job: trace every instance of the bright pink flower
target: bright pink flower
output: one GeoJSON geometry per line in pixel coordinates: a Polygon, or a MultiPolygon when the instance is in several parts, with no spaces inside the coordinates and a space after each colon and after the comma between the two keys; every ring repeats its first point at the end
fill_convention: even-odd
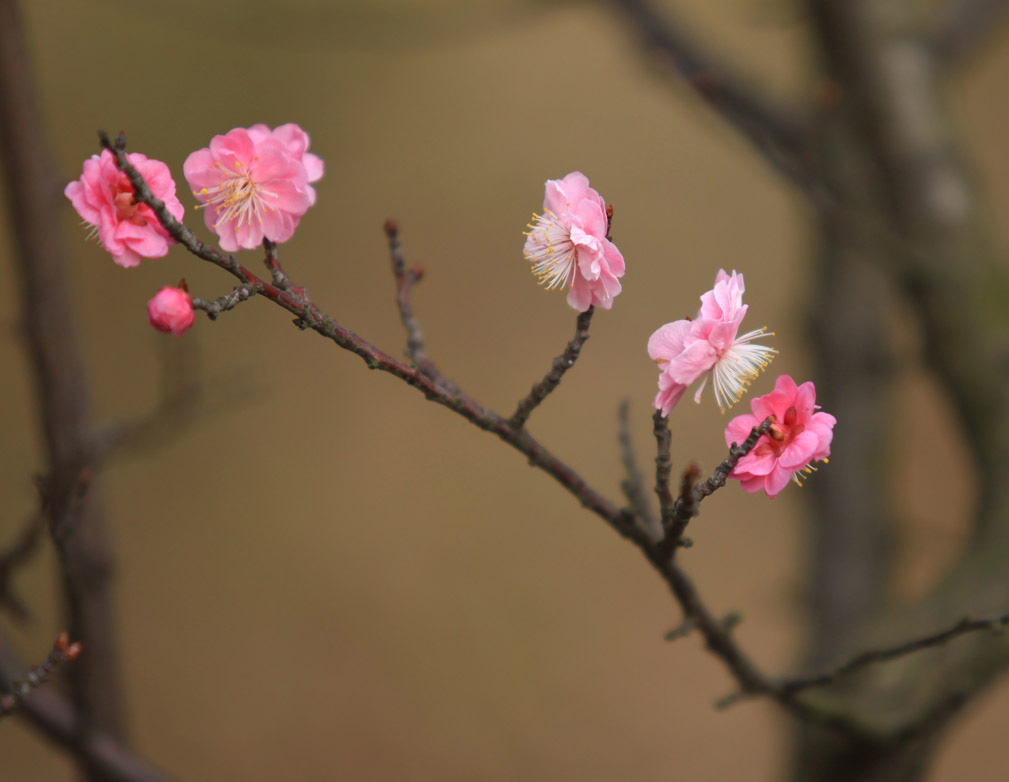
{"type": "MultiPolygon", "coordinates": [[[[68,184],[63,191],[84,222],[92,227],[92,235],[97,234],[100,243],[112,256],[115,263],[125,268],[138,266],[142,257],[153,258],[167,255],[169,245],[175,243],[160,223],[150,207],[136,201],[133,188],[126,175],[117,168],[113,154],[108,149],[84,162],[81,178],[68,184]]],[[[176,187],[168,167],[161,161],[150,159],[139,153],[128,153],[127,158],[143,177],[154,195],[165,203],[167,210],[178,220],[182,219],[185,210],[176,197],[176,187]]]]}
{"type": "Polygon", "coordinates": [[[752,428],[770,416],[774,419],[769,432],[761,437],[752,451],[741,459],[729,477],[740,479],[743,490],[750,492],[765,491],[771,498],[779,493],[790,479],[801,486],[801,472],[809,473],[815,470],[810,463],[814,461],[827,461],[836,420],[834,416],[817,410],[815,388],[813,382],[806,382],[797,387],[791,376],[783,375],[777,378],[774,391],[764,396],[751,400],[752,414],[740,415],[730,421],[725,431],[726,444],[741,443],[747,438],[752,428]]]}
{"type": "Polygon", "coordinates": [[[751,343],[768,332],[763,328],[738,336],[738,331],[748,307],[741,302],[745,288],[743,276],[733,271],[731,276],[720,270],[716,276],[714,288],[701,296],[701,306],[696,318],[679,320],[662,326],[651,335],[648,342],[648,353],[660,368],[659,391],[652,404],[666,416],[678,402],[688,386],[703,377],[694,398],[697,403],[710,377],[717,402],[723,412],[740,399],[748,386],[770,362],[777,351],[766,346],[751,343]]]}
{"type": "Polygon", "coordinates": [[[605,202],[589,184],[589,180],[580,172],[571,172],[561,180],[547,180],[542,216],[534,214],[535,222],[530,224],[524,248],[524,258],[533,265],[532,272],[547,289],[569,285],[567,303],[582,313],[593,305],[609,309],[615,296],[621,292],[620,280],[626,267],[621,253],[607,237],[608,225],[605,202]]]}
{"type": "Polygon", "coordinates": [[[178,337],[193,325],[195,318],[191,297],[187,291],[178,287],[162,287],[147,304],[148,318],[151,325],[159,331],[173,334],[178,337]]]}
{"type": "Polygon", "coordinates": [[[221,247],[228,252],[257,248],[265,238],[278,243],[290,239],[302,216],[315,201],[317,195],[309,183],[320,178],[323,173],[322,160],[306,151],[309,143],[308,135],[293,123],[272,130],[261,124],[248,129],[236,128],[211,140],[210,146],[190,154],[184,163],[184,174],[196,197],[205,207],[204,216],[207,226],[219,236],[221,247]]]}

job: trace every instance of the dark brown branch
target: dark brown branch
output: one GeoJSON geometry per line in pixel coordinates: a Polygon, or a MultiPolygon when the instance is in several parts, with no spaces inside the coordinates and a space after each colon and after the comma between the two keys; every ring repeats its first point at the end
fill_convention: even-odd
{"type": "Polygon", "coordinates": [[[515,412],[509,420],[509,425],[515,429],[522,429],[534,409],[558,386],[566,372],[573,367],[585,342],[589,337],[588,331],[595,308],[591,306],[577,316],[575,333],[562,354],[554,359],[550,370],[539,383],[535,384],[527,396],[521,400],[515,412]]]}
{"type": "MultiPolygon", "coordinates": [[[[21,17],[16,0],[0,0],[0,157],[5,176],[10,232],[14,250],[12,265],[19,289],[15,297],[20,304],[40,426],[45,435],[50,525],[56,531],[69,511],[61,502],[76,503],[75,493],[84,464],[90,429],[88,418],[88,381],[75,330],[62,233],[53,229],[53,215],[66,208],[61,182],[47,150],[21,17]]],[[[95,729],[116,738],[123,734],[120,693],[121,689],[112,594],[112,556],[105,526],[99,488],[93,480],[85,498],[79,503],[71,533],[64,535],[60,560],[65,614],[70,635],[81,643],[85,651],[68,672],[72,696],[80,718],[76,724],[84,733],[95,729]]],[[[101,774],[88,767],[86,758],[83,767],[88,779],[101,780],[101,774]]]]}
{"type": "Polygon", "coordinates": [[[1009,613],[997,617],[985,619],[972,619],[965,617],[951,627],[931,635],[883,649],[865,651],[830,670],[809,676],[789,678],[778,683],[784,695],[791,696],[808,689],[830,685],[838,679],[871,665],[896,659],[918,651],[942,645],[953,639],[966,634],[984,630],[1002,633],[1009,622],[1009,613]]]}
{"type": "Polygon", "coordinates": [[[70,643],[66,633],[62,633],[56,640],[50,653],[45,661],[31,669],[22,676],[16,678],[9,686],[5,687],[6,692],[0,692],[0,719],[14,713],[22,702],[38,687],[47,681],[52,672],[62,664],[76,659],[80,653],[81,647],[79,643],[70,643]]]}
{"type": "MultiPolygon", "coordinates": [[[[90,769],[109,782],[163,782],[169,778],[153,768],[108,734],[97,731],[84,731],[72,705],[49,689],[34,690],[30,696],[21,701],[17,713],[18,717],[28,722],[46,738],[73,756],[84,759],[90,769]]],[[[0,636],[0,691],[13,689],[19,672],[24,669],[4,639],[0,636]]],[[[79,658],[75,665],[81,664],[79,658]]]]}
{"type": "Polygon", "coordinates": [[[703,100],[748,140],[773,168],[809,194],[822,198],[819,187],[804,159],[805,131],[795,112],[774,104],[752,87],[743,85],[742,80],[715,57],[706,51],[666,13],[660,15],[648,0],[609,0],[621,16],[637,34],[647,50],[654,54],[677,80],[682,79],[703,100]]]}
{"type": "Polygon", "coordinates": [[[679,496],[675,503],[670,508],[667,521],[664,525],[666,532],[665,546],[671,551],[681,544],[682,535],[691,519],[698,515],[700,501],[725,485],[728,476],[737,465],[741,458],[751,452],[759,440],[769,429],[773,420],[769,417],[753,428],[745,441],[740,445],[733,443],[729,450],[729,454],[716,468],[708,479],[701,484],[693,485],[693,481],[699,476],[699,468],[694,464],[684,473],[679,496]]]}
{"type": "Polygon", "coordinates": [[[646,528],[653,539],[657,541],[662,537],[661,523],[654,513],[645,488],[644,478],[637,464],[630,429],[629,402],[625,400],[619,407],[619,439],[621,458],[626,477],[621,484],[621,488],[630,505],[631,512],[646,528]]]}
{"type": "Polygon", "coordinates": [[[671,434],[668,427],[668,419],[660,410],[656,410],[653,415],[653,432],[656,442],[657,450],[655,459],[656,469],[655,493],[658,496],[661,522],[663,530],[667,529],[674,507],[674,500],[670,486],[670,479],[672,468],[672,463],[670,454],[671,442],[671,434]]]}
{"type": "Polygon", "coordinates": [[[1009,6],[1008,0],[947,0],[940,10],[932,37],[931,45],[936,56],[947,61],[960,59],[970,54],[1002,28],[1005,22],[1009,6]]]}

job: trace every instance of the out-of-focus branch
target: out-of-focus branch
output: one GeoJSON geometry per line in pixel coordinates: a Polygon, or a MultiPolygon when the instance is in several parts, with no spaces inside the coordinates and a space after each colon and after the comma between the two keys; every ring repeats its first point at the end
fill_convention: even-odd
{"type": "MultiPolygon", "coordinates": [[[[41,428],[45,434],[49,482],[46,489],[52,532],[74,506],[73,524],[62,524],[61,561],[64,600],[69,632],[86,650],[68,673],[82,733],[98,730],[113,736],[122,736],[123,722],[120,707],[120,682],[111,589],[112,563],[97,484],[92,481],[84,498],[76,496],[90,433],[87,420],[87,377],[74,330],[67,269],[60,231],[53,230],[53,216],[62,197],[57,174],[46,149],[40,114],[36,103],[24,31],[16,0],[0,0],[0,145],[15,252],[18,291],[41,428]]],[[[105,778],[84,759],[84,770],[90,780],[105,778]]]]}
{"type": "Polygon", "coordinates": [[[41,507],[29,517],[13,541],[0,552],[0,602],[20,621],[25,621],[28,617],[28,610],[15,591],[12,583],[15,570],[27,560],[36,550],[46,526],[46,515],[41,507]]]}
{"type": "Polygon", "coordinates": [[[658,541],[662,536],[661,522],[654,512],[645,487],[644,478],[637,464],[630,429],[629,402],[625,400],[619,407],[619,441],[621,457],[626,476],[621,484],[621,488],[629,503],[631,512],[644,526],[653,540],[658,541]]]}
{"type": "Polygon", "coordinates": [[[936,57],[947,61],[958,60],[972,53],[996,32],[1003,29],[1009,9],[1008,0],[946,0],[941,6],[933,31],[931,44],[936,57]]]}
{"type": "Polygon", "coordinates": [[[804,123],[799,112],[774,103],[751,85],[747,85],[718,58],[707,51],[667,13],[659,14],[648,0],[609,0],[620,16],[640,38],[646,50],[656,57],[674,79],[685,83],[750,142],[772,167],[799,187],[818,203],[824,198],[821,185],[805,160],[805,138],[804,123]]]}
{"type": "Polygon", "coordinates": [[[847,661],[827,671],[810,676],[789,678],[781,681],[779,685],[786,695],[793,695],[807,689],[831,685],[839,678],[852,674],[871,665],[892,660],[926,649],[942,645],[960,636],[982,630],[986,630],[1001,634],[1009,621],[1009,613],[1000,616],[984,619],[963,618],[951,627],[927,636],[886,648],[863,651],[847,661]]]}
{"type": "Polygon", "coordinates": [[[589,328],[595,308],[591,306],[577,316],[575,333],[563,352],[553,360],[550,370],[539,383],[534,385],[527,396],[520,401],[516,410],[509,420],[509,425],[516,429],[522,428],[535,408],[551,393],[557,388],[566,372],[573,367],[579,356],[583,346],[589,337],[589,328]]]}
{"type": "Polygon", "coordinates": [[[22,702],[38,687],[47,681],[51,673],[59,666],[66,662],[74,660],[79,656],[81,648],[79,643],[70,643],[66,632],[58,636],[48,657],[40,664],[34,667],[22,676],[17,677],[10,685],[5,688],[7,692],[0,692],[0,719],[14,713],[22,702]]]}
{"type": "MultiPolygon", "coordinates": [[[[72,705],[48,689],[34,691],[18,703],[17,716],[31,724],[41,734],[74,757],[85,759],[89,768],[109,782],[164,782],[169,778],[135,755],[120,742],[108,734],[94,730],[84,731],[72,705]]],[[[23,667],[4,638],[0,635],[0,691],[7,691],[13,688],[23,667]]]]}

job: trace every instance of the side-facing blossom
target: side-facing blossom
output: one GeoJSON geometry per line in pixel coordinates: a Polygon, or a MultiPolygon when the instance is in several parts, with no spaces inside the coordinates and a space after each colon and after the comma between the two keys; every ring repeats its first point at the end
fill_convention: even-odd
{"type": "Polygon", "coordinates": [[[228,252],[259,247],[264,238],[280,243],[290,239],[302,216],[316,200],[315,190],[309,184],[323,175],[323,162],[315,155],[307,152],[309,136],[295,124],[283,125],[271,131],[267,126],[259,124],[248,129],[236,128],[211,140],[209,147],[192,152],[184,163],[184,174],[195,196],[203,204],[205,224],[220,238],[220,246],[228,252]]]}
{"type": "Polygon", "coordinates": [[[542,215],[533,214],[534,222],[529,225],[523,253],[539,283],[548,289],[569,286],[567,303],[575,309],[584,313],[591,305],[611,309],[613,298],[621,292],[620,278],[624,274],[625,266],[622,254],[607,237],[609,222],[604,201],[582,173],[575,171],[559,180],[546,181],[542,215]]]}
{"type": "Polygon", "coordinates": [[[763,327],[739,336],[738,332],[748,307],[741,302],[745,288],[743,275],[733,271],[731,275],[719,269],[713,289],[701,295],[701,305],[696,318],[674,321],[659,328],[648,339],[648,354],[660,369],[659,390],[652,404],[666,416],[678,402],[689,385],[702,378],[694,398],[697,403],[710,378],[718,405],[723,412],[740,399],[748,386],[772,360],[777,350],[763,345],[753,344],[753,340],[768,334],[763,327]]]}
{"type": "Polygon", "coordinates": [[[756,447],[748,454],[741,458],[729,477],[739,479],[744,490],[751,492],[764,490],[769,497],[775,497],[791,479],[801,486],[802,472],[807,474],[817,469],[810,464],[815,461],[826,461],[829,454],[836,420],[833,415],[818,411],[814,383],[806,382],[799,387],[788,374],[777,377],[774,391],[764,396],[751,400],[752,414],[743,414],[730,421],[725,431],[726,444],[743,443],[753,428],[769,417],[774,418],[770,430],[758,440],[756,447]]]}
{"type": "MultiPolygon", "coordinates": [[[[142,258],[157,258],[167,254],[169,245],[175,243],[151,209],[145,204],[137,202],[133,188],[127,176],[117,168],[113,154],[107,149],[83,162],[82,177],[68,184],[63,192],[85,223],[90,226],[102,245],[112,256],[115,263],[125,268],[135,267],[140,264],[142,258]]],[[[176,187],[167,164],[138,153],[129,153],[126,157],[142,176],[155,197],[164,202],[169,213],[178,220],[182,220],[184,208],[176,196],[176,187]]]]}
{"type": "Polygon", "coordinates": [[[174,334],[177,338],[194,324],[195,316],[190,295],[184,288],[167,286],[162,288],[147,303],[148,320],[153,327],[159,331],[174,334]]]}

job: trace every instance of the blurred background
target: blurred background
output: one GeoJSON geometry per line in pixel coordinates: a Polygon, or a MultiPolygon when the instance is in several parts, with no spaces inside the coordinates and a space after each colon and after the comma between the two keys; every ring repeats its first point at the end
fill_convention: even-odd
{"type": "MultiPolygon", "coordinates": [[[[639,554],[511,449],[315,335],[298,331],[278,308],[254,299],[212,323],[203,318],[177,343],[146,324],[144,304],[156,289],[185,277],[195,295],[211,299],[232,290],[231,278],[180,250],[123,271],[82,230],[69,204],[53,220],[71,249],[75,315],[89,367],[95,421],[124,419],[156,405],[166,352],[196,363],[214,408],[153,448],[121,454],[103,473],[117,562],[117,607],[132,736],[139,751],[179,779],[584,779],[777,780],[785,769],[786,720],[768,703],[712,708],[734,685],[697,639],[663,641],[680,616],[666,589],[639,554]]],[[[486,405],[508,414],[573,335],[575,315],[560,292],[538,290],[521,253],[524,225],[542,203],[544,180],[581,169],[615,210],[612,236],[628,261],[623,293],[609,312],[598,312],[580,362],[529,423],[531,432],[611,498],[619,499],[618,404],[629,399],[640,461],[652,466],[650,406],[657,377],[644,346],[655,327],[693,313],[719,267],[745,273],[751,327],[770,327],[781,355],[751,391],[766,394],[777,373],[810,376],[807,329],[812,241],[809,206],[688,90],[661,79],[605,3],[453,0],[234,1],[155,3],[37,1],[23,4],[49,142],[68,182],[98,147],[94,130],[126,131],[130,149],[167,162],[177,179],[188,225],[209,239],[180,173],[185,155],[235,126],[298,122],[327,166],[317,202],[280,254],[287,271],[323,309],[392,355],[404,348],[382,223],[397,218],[408,262],[426,269],[413,300],[432,356],[446,374],[486,405]]],[[[791,670],[800,651],[804,491],[791,487],[773,502],[730,486],[707,501],[683,560],[715,611],[741,610],[740,642],[772,673],[791,670]]],[[[931,384],[912,366],[899,379],[902,404],[889,424],[910,455],[895,473],[900,516],[930,520],[900,530],[900,593],[919,592],[959,548],[963,519],[928,514],[952,490],[969,506],[971,487],[950,419],[931,384]],[[960,477],[941,490],[928,479],[937,462],[960,477]],[[913,425],[924,415],[938,423],[930,434],[913,425]]],[[[775,93],[805,96],[816,89],[804,18],[786,0],[682,1],[676,5],[698,34],[775,93]]],[[[37,504],[31,477],[44,465],[12,285],[0,285],[1,532],[11,536],[37,504]]],[[[1009,158],[1003,155],[1009,40],[990,47],[950,82],[957,129],[993,216],[1009,210],[1009,158]]],[[[1005,779],[1003,728],[1009,716],[1009,690],[991,689],[955,726],[929,778],[1005,779]]],[[[18,581],[34,613],[29,625],[0,621],[26,659],[38,659],[61,628],[51,547],[45,547],[18,581]]],[[[708,471],[724,457],[723,419],[710,396],[698,407],[687,399],[672,414],[674,468],[696,458],[708,471]]],[[[20,722],[0,724],[1,777],[12,780],[70,780],[73,766],[20,722]]],[[[0,239],[0,275],[12,279],[12,246],[0,239]]],[[[998,246],[1006,246],[1005,221],[993,220],[998,246]]]]}

